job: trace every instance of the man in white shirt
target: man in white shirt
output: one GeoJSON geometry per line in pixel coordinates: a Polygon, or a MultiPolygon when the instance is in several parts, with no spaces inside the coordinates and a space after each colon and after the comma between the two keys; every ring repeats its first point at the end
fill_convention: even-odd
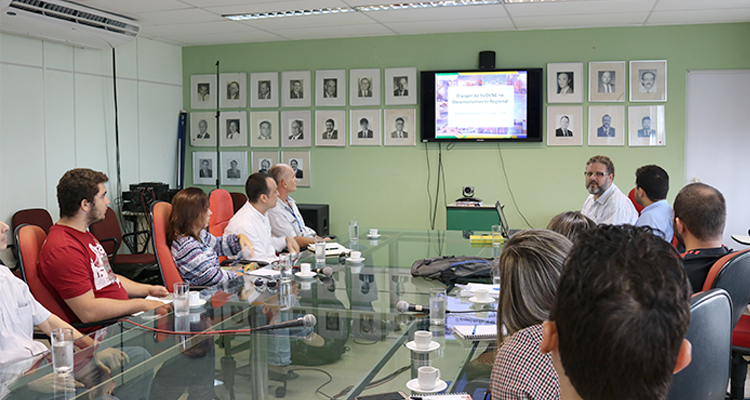
{"type": "Polygon", "coordinates": [[[610,158],[606,156],[597,155],[588,159],[584,173],[587,190],[590,194],[583,205],[582,214],[590,218],[598,224],[610,224],[614,225],[627,224],[634,224],[638,218],[638,214],[634,206],[627,196],[623,194],[613,182],[614,176],[614,165],[610,158]]]}
{"type": "Polygon", "coordinates": [[[295,178],[295,173],[291,166],[284,164],[277,164],[269,170],[269,174],[273,177],[277,185],[278,195],[278,200],[275,206],[268,211],[267,215],[270,222],[273,237],[293,237],[301,249],[302,249],[315,242],[316,232],[311,228],[307,227],[294,199],[289,194],[297,190],[297,178],[295,178]]]}
{"type": "Polygon", "coordinates": [[[255,252],[253,259],[270,263],[278,260],[276,253],[287,247],[290,253],[299,253],[299,246],[293,237],[273,237],[268,217],[266,212],[276,206],[278,193],[276,183],[272,177],[265,173],[257,172],[249,176],[246,182],[246,192],[248,200],[230,220],[225,230],[226,234],[244,234],[255,245],[255,252]]]}

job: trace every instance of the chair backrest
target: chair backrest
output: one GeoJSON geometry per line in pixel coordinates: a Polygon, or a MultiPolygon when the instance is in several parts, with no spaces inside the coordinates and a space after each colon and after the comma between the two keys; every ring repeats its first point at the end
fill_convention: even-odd
{"type": "Polygon", "coordinates": [[[233,204],[234,212],[235,213],[247,202],[247,198],[245,194],[237,192],[231,192],[230,195],[231,195],[233,204]]]}
{"type": "Polygon", "coordinates": [[[151,208],[152,218],[152,236],[153,246],[156,256],[158,266],[159,266],[164,284],[167,289],[172,293],[174,283],[184,282],[176,266],[172,256],[170,247],[167,243],[167,229],[169,222],[172,206],[170,203],[159,201],[152,204],[151,208]]]}
{"type": "Polygon", "coordinates": [[[636,200],[635,195],[636,188],[634,188],[629,192],[628,197],[636,209],[640,216],[641,212],[644,208],[643,206],[639,204],[636,200]]]}
{"type": "Polygon", "coordinates": [[[750,302],[750,249],[746,249],[728,254],[716,261],[710,270],[704,283],[703,292],[715,288],[721,288],[727,291],[732,301],[732,328],[736,325],[746,307],[750,302]]]}
{"type": "Polygon", "coordinates": [[[667,400],[724,400],[730,374],[731,359],[732,315],[732,301],[728,293],[722,289],[711,289],[713,290],[698,293],[691,298],[690,321],[686,337],[692,345],[692,361],[686,368],[674,375],[667,400]]]}
{"type": "Polygon", "coordinates": [[[209,206],[212,213],[209,219],[209,233],[218,237],[223,235],[225,229],[234,213],[232,198],[228,191],[221,189],[214,189],[209,196],[209,206]]]}
{"type": "Polygon", "coordinates": [[[48,234],[53,222],[51,215],[46,209],[36,208],[32,209],[28,209],[17,211],[13,216],[11,222],[13,231],[20,225],[25,224],[35,225],[41,227],[44,233],[48,234]]]}
{"type": "Polygon", "coordinates": [[[108,207],[103,221],[98,222],[89,226],[90,231],[100,242],[108,255],[116,254],[122,242],[122,234],[120,225],[116,214],[113,209],[108,207]],[[111,238],[118,239],[115,241],[104,239],[113,239],[111,238]]]}
{"type": "Polygon", "coordinates": [[[69,317],[65,310],[58,303],[56,298],[42,282],[39,276],[39,268],[40,252],[47,235],[41,227],[29,224],[23,224],[16,228],[14,234],[15,242],[19,247],[19,264],[23,277],[35,299],[52,313],[64,319],[69,317]]]}

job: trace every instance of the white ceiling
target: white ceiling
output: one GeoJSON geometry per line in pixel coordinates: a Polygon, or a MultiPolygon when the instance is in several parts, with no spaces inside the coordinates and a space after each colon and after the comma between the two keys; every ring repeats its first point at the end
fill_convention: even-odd
{"type": "Polygon", "coordinates": [[[231,14],[383,4],[388,4],[388,0],[122,0],[73,0],[78,3],[130,17],[140,22],[142,37],[183,46],[275,41],[458,32],[505,31],[624,26],[643,26],[711,23],[750,22],[750,0],[572,0],[540,3],[510,4],[364,12],[251,20],[239,22],[223,19],[221,14],[231,14]]]}

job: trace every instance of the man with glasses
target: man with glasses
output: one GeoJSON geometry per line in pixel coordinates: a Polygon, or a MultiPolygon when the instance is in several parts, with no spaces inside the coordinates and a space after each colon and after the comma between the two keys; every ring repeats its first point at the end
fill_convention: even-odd
{"type": "Polygon", "coordinates": [[[590,218],[598,224],[610,224],[614,225],[627,224],[634,224],[638,218],[638,214],[632,202],[619,189],[613,182],[614,178],[614,165],[610,158],[606,156],[597,155],[589,159],[586,164],[586,169],[584,173],[586,188],[590,194],[583,205],[582,214],[590,218]]]}
{"type": "Polygon", "coordinates": [[[278,192],[278,200],[275,206],[268,210],[268,216],[271,227],[273,237],[293,237],[301,249],[306,248],[309,244],[313,244],[317,235],[313,228],[307,227],[294,199],[289,194],[297,190],[297,180],[293,168],[287,164],[277,164],[269,170],[269,174],[273,177],[277,184],[278,192]]]}

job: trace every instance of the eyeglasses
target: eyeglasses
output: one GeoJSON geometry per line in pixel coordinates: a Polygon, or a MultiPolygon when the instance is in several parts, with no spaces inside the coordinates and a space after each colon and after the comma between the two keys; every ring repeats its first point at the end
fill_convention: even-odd
{"type": "Polygon", "coordinates": [[[610,174],[607,172],[588,172],[586,171],[583,173],[586,178],[589,178],[593,176],[596,176],[596,178],[601,178],[610,174]]]}

